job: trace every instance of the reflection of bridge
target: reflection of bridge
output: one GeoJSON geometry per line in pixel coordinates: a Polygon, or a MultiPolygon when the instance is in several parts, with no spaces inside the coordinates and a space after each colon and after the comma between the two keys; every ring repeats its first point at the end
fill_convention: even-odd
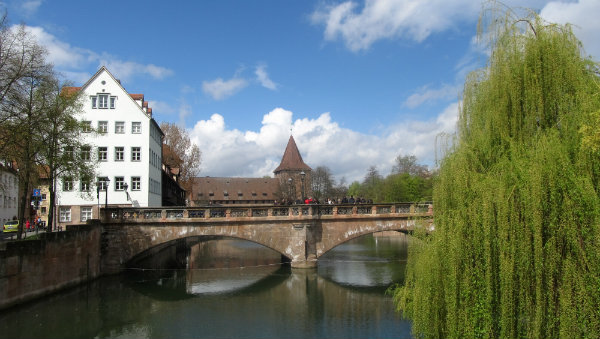
{"type": "Polygon", "coordinates": [[[106,272],[119,272],[128,261],[148,250],[179,239],[201,236],[224,236],[248,240],[269,247],[290,259],[292,267],[314,267],[319,257],[334,247],[356,237],[380,231],[393,231],[410,232],[418,227],[424,227],[428,232],[433,229],[431,204],[396,203],[392,204],[329,205],[258,206],[162,208],[108,208],[102,221],[104,229],[102,240],[102,269],[106,272]]]}

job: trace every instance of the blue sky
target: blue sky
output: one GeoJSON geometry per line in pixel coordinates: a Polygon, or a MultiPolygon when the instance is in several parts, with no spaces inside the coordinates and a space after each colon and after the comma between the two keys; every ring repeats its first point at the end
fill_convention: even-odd
{"type": "MultiPolygon", "coordinates": [[[[382,175],[387,175],[397,155],[416,155],[421,163],[434,166],[436,135],[453,133],[462,85],[468,72],[485,65],[487,54],[475,41],[476,27],[482,4],[474,0],[434,1],[389,0],[323,1],[112,1],[101,2],[81,1],[0,1],[12,24],[24,23],[48,52],[48,58],[62,74],[76,85],[81,85],[104,64],[130,93],[143,93],[153,109],[155,119],[179,124],[187,129],[203,153],[201,176],[259,176],[271,174],[280,161],[291,130],[306,163],[313,167],[328,166],[337,180],[362,180],[370,165],[375,165],[382,175]]],[[[572,23],[588,54],[600,56],[600,43],[593,36],[600,28],[595,17],[600,13],[600,0],[558,1],[504,1],[508,5],[532,8],[552,22],[572,23]]]]}

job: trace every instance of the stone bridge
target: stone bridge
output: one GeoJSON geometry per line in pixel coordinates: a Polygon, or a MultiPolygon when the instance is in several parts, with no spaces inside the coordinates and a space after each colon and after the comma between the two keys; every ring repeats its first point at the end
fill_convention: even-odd
{"type": "Polygon", "coordinates": [[[103,229],[101,248],[101,270],[106,273],[115,273],[121,271],[127,263],[142,256],[150,250],[170,245],[175,241],[192,237],[219,236],[238,238],[261,244],[278,252],[290,260],[292,267],[315,267],[320,256],[336,246],[356,237],[380,231],[397,231],[409,233],[420,226],[429,232],[433,229],[432,204],[396,203],[389,204],[329,205],[249,206],[162,208],[106,208],[102,219],[103,229]]]}

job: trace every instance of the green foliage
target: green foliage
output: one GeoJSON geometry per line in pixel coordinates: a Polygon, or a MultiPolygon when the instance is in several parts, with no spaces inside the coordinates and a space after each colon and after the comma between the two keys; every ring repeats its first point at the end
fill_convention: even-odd
{"type": "Polygon", "coordinates": [[[600,160],[596,133],[600,108],[597,65],[582,57],[581,46],[568,26],[546,25],[534,15],[525,22],[527,30],[510,19],[497,38],[487,68],[470,75],[466,82],[456,141],[453,148],[442,161],[434,186],[435,216],[435,233],[421,241],[415,241],[410,250],[405,285],[394,290],[394,300],[404,316],[413,320],[413,330],[416,336],[430,338],[596,338],[600,336],[600,270],[599,223],[600,209],[599,190],[600,160]]]}
{"type": "Polygon", "coordinates": [[[433,181],[433,176],[425,165],[416,164],[416,157],[412,156],[399,156],[395,159],[397,163],[394,167],[391,174],[384,178],[380,175],[374,166],[370,167],[366,176],[362,183],[356,181],[351,184],[348,190],[348,195],[369,199],[375,202],[407,202],[432,201],[433,181]]]}
{"type": "Polygon", "coordinates": [[[359,182],[357,181],[355,181],[350,184],[347,194],[349,195],[356,196],[358,196],[360,193],[360,188],[361,186],[359,182]]]}
{"type": "Polygon", "coordinates": [[[431,201],[432,193],[432,179],[417,175],[413,175],[406,173],[401,174],[392,174],[385,178],[382,184],[382,188],[384,193],[384,202],[406,202],[431,201]]]}

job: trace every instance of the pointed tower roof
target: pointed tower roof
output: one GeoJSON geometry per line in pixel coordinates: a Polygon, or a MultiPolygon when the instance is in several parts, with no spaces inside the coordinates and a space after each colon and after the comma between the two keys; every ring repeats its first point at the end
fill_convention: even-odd
{"type": "Polygon", "coordinates": [[[292,135],[289,140],[280,164],[273,172],[276,173],[286,170],[300,170],[313,171],[308,165],[304,163],[292,135]]]}

